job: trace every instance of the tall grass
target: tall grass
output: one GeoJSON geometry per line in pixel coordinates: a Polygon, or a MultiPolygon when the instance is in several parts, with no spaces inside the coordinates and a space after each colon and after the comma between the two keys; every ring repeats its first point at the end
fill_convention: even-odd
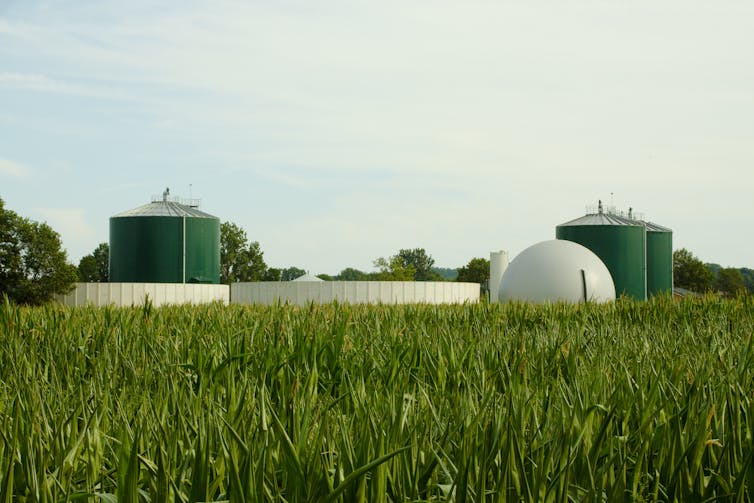
{"type": "Polygon", "coordinates": [[[662,298],[646,303],[622,301],[609,305],[568,305],[351,306],[345,305],[128,308],[67,308],[55,305],[34,308],[0,305],[0,503],[15,501],[335,501],[339,502],[436,501],[751,501],[754,488],[754,346],[754,301],[749,297],[733,300],[710,298],[677,302],[662,298]]]}

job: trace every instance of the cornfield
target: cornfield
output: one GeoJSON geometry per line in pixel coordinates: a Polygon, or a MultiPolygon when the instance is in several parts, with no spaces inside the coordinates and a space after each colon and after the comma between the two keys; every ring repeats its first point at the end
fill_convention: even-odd
{"type": "Polygon", "coordinates": [[[713,297],[676,302],[664,297],[648,302],[619,301],[608,305],[533,305],[375,306],[348,305],[204,306],[109,308],[20,307],[0,302],[0,502],[105,501],[349,502],[466,501],[751,501],[754,488],[754,346],[754,300],[750,297],[728,300],[713,297]]]}

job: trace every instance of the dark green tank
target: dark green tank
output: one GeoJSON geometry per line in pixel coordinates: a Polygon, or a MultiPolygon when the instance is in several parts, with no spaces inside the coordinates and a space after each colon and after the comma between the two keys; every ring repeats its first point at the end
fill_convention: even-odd
{"type": "Polygon", "coordinates": [[[637,299],[645,300],[647,295],[646,254],[646,233],[643,222],[600,211],[565,223],[556,227],[556,238],[573,241],[586,247],[596,254],[604,263],[612,275],[617,296],[625,295],[637,299]]]}
{"type": "Polygon", "coordinates": [[[673,283],[672,234],[672,230],[650,222],[644,222],[646,230],[646,240],[647,292],[649,296],[662,295],[672,293],[673,283]]]}
{"type": "Polygon", "coordinates": [[[203,212],[194,207],[165,199],[110,217],[110,282],[180,283],[220,283],[220,222],[218,218],[203,212]]]}

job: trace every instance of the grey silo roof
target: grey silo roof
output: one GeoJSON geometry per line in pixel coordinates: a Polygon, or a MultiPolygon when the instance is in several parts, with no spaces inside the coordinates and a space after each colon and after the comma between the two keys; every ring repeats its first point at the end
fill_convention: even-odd
{"type": "Polygon", "coordinates": [[[631,219],[617,215],[608,213],[595,213],[586,215],[559,225],[559,226],[575,226],[602,225],[637,226],[643,225],[643,222],[631,219]]]}
{"type": "Polygon", "coordinates": [[[652,222],[642,221],[641,223],[645,226],[646,230],[652,232],[672,232],[672,229],[656,224],[652,222]]]}
{"type": "Polygon", "coordinates": [[[184,217],[207,218],[218,218],[196,208],[171,201],[157,201],[139,207],[116,214],[112,218],[125,217],[152,217],[156,216],[167,217],[184,217]]]}

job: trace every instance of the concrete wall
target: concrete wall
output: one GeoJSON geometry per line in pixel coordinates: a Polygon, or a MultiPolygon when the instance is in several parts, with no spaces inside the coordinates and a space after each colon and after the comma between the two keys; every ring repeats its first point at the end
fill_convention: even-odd
{"type": "Polygon", "coordinates": [[[326,281],[324,282],[261,282],[235,283],[230,285],[232,303],[249,304],[273,304],[277,302],[304,305],[309,302],[326,303],[337,301],[343,303],[377,303],[390,304],[421,303],[436,304],[451,303],[478,302],[480,297],[480,285],[476,283],[392,281],[326,281]]]}
{"type": "Polygon", "coordinates": [[[100,306],[113,304],[117,306],[143,305],[147,296],[154,306],[169,304],[198,304],[219,301],[227,305],[229,301],[229,285],[203,284],[159,283],[76,283],[74,290],[67,294],[55,296],[57,301],[70,306],[91,305],[100,306]]]}

